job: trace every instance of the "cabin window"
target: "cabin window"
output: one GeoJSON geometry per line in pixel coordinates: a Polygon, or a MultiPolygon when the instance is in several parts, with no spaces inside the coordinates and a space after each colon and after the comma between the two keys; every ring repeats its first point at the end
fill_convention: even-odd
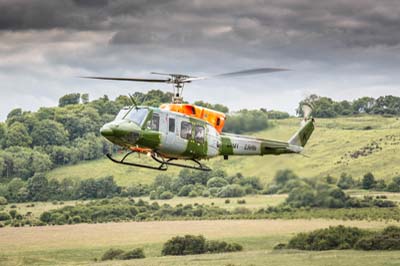
{"type": "Polygon", "coordinates": [[[183,139],[190,139],[192,134],[192,124],[188,122],[183,121],[181,124],[181,132],[180,134],[183,139]]]}
{"type": "Polygon", "coordinates": [[[175,132],[175,119],[173,118],[169,118],[169,132],[175,132]]]}
{"type": "Polygon", "coordinates": [[[219,117],[218,116],[216,123],[217,126],[219,126],[221,121],[219,117]]]}
{"type": "Polygon", "coordinates": [[[204,143],[205,131],[204,127],[202,126],[195,126],[195,141],[200,143],[204,143]]]}
{"type": "Polygon", "coordinates": [[[153,115],[148,127],[150,130],[157,131],[159,130],[160,118],[159,114],[155,113],[153,113],[153,115]]]}

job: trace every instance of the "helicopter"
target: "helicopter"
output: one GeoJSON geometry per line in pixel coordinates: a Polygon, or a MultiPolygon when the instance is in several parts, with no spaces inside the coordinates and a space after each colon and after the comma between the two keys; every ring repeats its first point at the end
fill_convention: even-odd
{"type": "Polygon", "coordinates": [[[150,72],[154,74],[163,76],[167,78],[129,78],[86,76],[81,78],[107,80],[162,83],[172,84],[173,90],[172,102],[164,104],[157,108],[148,106],[139,106],[134,98],[129,94],[132,104],[121,109],[114,120],[102,126],[100,130],[101,135],[111,142],[129,151],[121,159],[117,159],[110,153],[105,154],[111,161],[120,164],[162,171],[166,171],[171,166],[186,168],[204,171],[211,171],[211,168],[201,162],[221,155],[226,161],[231,156],[255,156],[289,154],[301,154],[314,129],[314,120],[311,116],[312,104],[306,104],[302,106],[304,116],[299,129],[288,141],[273,140],[222,132],[226,118],[226,114],[207,108],[185,103],[182,96],[184,84],[211,78],[224,78],[275,72],[288,70],[279,68],[256,68],[211,76],[199,77],[181,74],[150,72]],[[146,154],[155,161],[157,165],[145,164],[138,162],[126,161],[131,154],[146,154]],[[194,163],[188,165],[187,160],[194,163]]]}

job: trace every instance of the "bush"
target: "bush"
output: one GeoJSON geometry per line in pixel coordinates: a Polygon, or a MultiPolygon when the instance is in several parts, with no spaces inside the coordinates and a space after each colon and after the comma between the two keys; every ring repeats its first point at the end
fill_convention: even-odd
{"type": "Polygon", "coordinates": [[[120,249],[113,249],[111,248],[105,252],[101,258],[101,261],[111,260],[115,259],[119,259],[117,258],[124,253],[124,251],[120,249]]]}
{"type": "Polygon", "coordinates": [[[7,205],[8,203],[7,199],[5,197],[1,196],[0,197],[0,205],[7,205]]]}
{"type": "Polygon", "coordinates": [[[210,240],[206,241],[204,237],[200,235],[200,236],[187,235],[183,237],[178,236],[173,238],[165,243],[162,251],[162,255],[185,255],[194,254],[213,253],[234,252],[243,250],[243,248],[240,244],[234,243],[228,243],[224,241],[210,240]]]}
{"type": "Polygon", "coordinates": [[[192,198],[196,197],[199,195],[195,192],[197,191],[191,191],[188,196],[192,198]]]}
{"type": "Polygon", "coordinates": [[[222,188],[221,189],[218,194],[217,196],[222,198],[233,197],[241,197],[245,195],[245,191],[244,188],[239,185],[235,184],[231,185],[228,185],[222,188]]]}
{"type": "Polygon", "coordinates": [[[290,240],[287,247],[292,249],[309,250],[320,250],[343,249],[348,249],[353,248],[356,243],[363,237],[367,235],[367,231],[358,228],[352,227],[346,227],[341,225],[334,227],[328,227],[330,228],[316,230],[308,233],[302,233],[298,234],[290,240]]]}
{"type": "Polygon", "coordinates": [[[157,199],[158,195],[156,191],[154,191],[154,190],[150,192],[149,198],[150,200],[154,200],[157,199]]]}
{"type": "Polygon", "coordinates": [[[118,256],[118,259],[124,260],[137,259],[145,258],[145,255],[143,249],[139,248],[137,248],[130,251],[125,252],[122,254],[118,256]]]}
{"type": "Polygon", "coordinates": [[[8,213],[4,212],[0,212],[0,221],[6,221],[11,219],[11,217],[8,213]]]}
{"type": "Polygon", "coordinates": [[[239,204],[246,204],[246,200],[244,199],[238,199],[237,202],[239,204]]]}
{"type": "Polygon", "coordinates": [[[215,253],[234,252],[243,250],[243,248],[240,244],[234,243],[228,243],[224,241],[212,240],[207,240],[206,243],[206,248],[207,252],[211,253],[215,253]]]}
{"type": "Polygon", "coordinates": [[[205,238],[202,236],[186,235],[183,237],[177,236],[167,241],[164,245],[162,251],[162,256],[171,255],[183,255],[198,254],[202,254],[206,252],[205,238]]]}
{"type": "Polygon", "coordinates": [[[164,191],[164,192],[160,194],[159,199],[163,200],[172,199],[174,196],[172,192],[168,191],[164,191]]]}
{"type": "Polygon", "coordinates": [[[400,227],[390,226],[386,228],[381,232],[378,232],[372,235],[366,236],[362,238],[356,243],[355,248],[363,250],[400,250],[400,227]]]}
{"type": "Polygon", "coordinates": [[[228,181],[225,179],[221,177],[214,177],[210,179],[209,179],[207,183],[207,187],[211,188],[212,187],[219,187],[217,188],[223,187],[227,185],[228,185],[228,181]]]}

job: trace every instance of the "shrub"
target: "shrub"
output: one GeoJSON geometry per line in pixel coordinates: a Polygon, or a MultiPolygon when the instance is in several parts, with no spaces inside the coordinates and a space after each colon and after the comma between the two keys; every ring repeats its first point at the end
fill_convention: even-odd
{"type": "Polygon", "coordinates": [[[202,193],[202,197],[210,197],[211,195],[210,191],[208,190],[204,190],[202,193]]]}
{"type": "Polygon", "coordinates": [[[197,197],[199,195],[195,192],[197,191],[191,191],[188,196],[192,198],[195,197],[197,197]]]}
{"type": "Polygon", "coordinates": [[[76,216],[72,217],[72,222],[75,223],[81,223],[81,219],[82,220],[80,216],[76,216]]]}
{"type": "Polygon", "coordinates": [[[11,210],[10,209],[9,214],[13,220],[14,219],[15,219],[17,215],[17,211],[15,210],[11,210]]]}
{"type": "Polygon", "coordinates": [[[352,227],[346,227],[341,225],[334,227],[328,227],[330,228],[316,230],[308,233],[302,233],[298,234],[290,240],[288,244],[288,248],[298,249],[303,250],[320,250],[343,249],[348,249],[353,248],[355,244],[359,239],[367,234],[367,232],[358,228],[352,227]]]}
{"type": "Polygon", "coordinates": [[[246,200],[244,199],[238,199],[237,202],[239,204],[246,204],[246,200]]]}
{"type": "Polygon", "coordinates": [[[5,197],[1,196],[0,197],[0,205],[7,205],[8,203],[7,199],[5,197]]]}
{"type": "Polygon", "coordinates": [[[185,197],[189,195],[189,193],[193,190],[194,186],[190,184],[191,185],[186,185],[182,186],[178,193],[178,196],[183,197],[185,197]]]}
{"type": "Polygon", "coordinates": [[[211,188],[212,187],[219,187],[217,188],[223,187],[227,185],[228,185],[228,181],[225,179],[221,177],[214,177],[210,179],[209,179],[207,183],[207,187],[211,188]]]}
{"type": "Polygon", "coordinates": [[[342,189],[348,189],[353,188],[355,187],[355,183],[352,177],[352,176],[345,174],[347,173],[342,173],[340,177],[338,183],[337,181],[337,186],[342,189]]]}
{"type": "Polygon", "coordinates": [[[233,197],[241,197],[245,195],[245,191],[244,188],[239,185],[235,184],[231,185],[228,185],[224,187],[222,187],[217,196],[222,198],[233,197]]]}
{"type": "Polygon", "coordinates": [[[120,249],[115,249],[111,248],[105,252],[101,258],[102,261],[117,259],[118,257],[124,253],[124,251],[120,249]]]}
{"type": "Polygon", "coordinates": [[[150,200],[154,200],[158,198],[158,193],[157,192],[153,190],[153,191],[150,192],[149,197],[150,200]]]}
{"type": "Polygon", "coordinates": [[[11,219],[11,217],[8,213],[4,212],[0,212],[0,221],[6,221],[11,219]]]}
{"type": "Polygon", "coordinates": [[[51,220],[51,213],[46,211],[41,214],[39,219],[43,222],[45,223],[49,223],[51,220]]]}
{"type": "Polygon", "coordinates": [[[168,191],[164,191],[164,192],[160,194],[159,199],[163,200],[172,199],[174,196],[172,192],[168,191]]]}
{"type": "Polygon", "coordinates": [[[226,199],[225,202],[225,204],[229,204],[230,203],[230,199],[226,199]]]}
{"type": "Polygon", "coordinates": [[[183,237],[177,236],[167,241],[164,245],[162,251],[162,255],[166,256],[167,255],[183,255],[198,254],[202,254],[206,252],[205,239],[203,236],[186,235],[183,237]]]}
{"type": "Polygon", "coordinates": [[[211,253],[215,253],[234,252],[243,250],[243,248],[240,244],[234,243],[228,243],[224,241],[212,240],[207,240],[206,243],[206,248],[207,252],[211,253]]]}
{"type": "Polygon", "coordinates": [[[118,256],[118,259],[124,260],[137,259],[145,258],[145,255],[143,249],[139,248],[137,248],[130,251],[125,252],[122,254],[118,256]]]}
{"type": "Polygon", "coordinates": [[[386,228],[381,232],[378,232],[372,235],[366,236],[362,238],[356,243],[355,248],[363,250],[400,250],[400,227],[390,226],[386,228]]]}

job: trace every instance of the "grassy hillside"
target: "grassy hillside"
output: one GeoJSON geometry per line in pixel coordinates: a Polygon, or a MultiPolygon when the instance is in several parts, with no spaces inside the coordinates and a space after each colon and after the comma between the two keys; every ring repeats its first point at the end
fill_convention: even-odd
{"type": "MultiPolygon", "coordinates": [[[[355,178],[359,178],[368,171],[373,172],[377,179],[389,179],[400,174],[400,120],[396,118],[386,118],[379,116],[361,116],[357,117],[347,117],[331,119],[316,119],[316,129],[305,150],[306,157],[298,155],[290,155],[255,157],[230,157],[227,162],[219,158],[205,162],[213,168],[222,168],[230,174],[240,172],[247,176],[255,175],[259,177],[265,182],[269,182],[278,170],[288,168],[292,169],[298,174],[305,177],[317,177],[329,174],[337,177],[343,172],[350,173],[355,178]]],[[[86,178],[113,175],[120,185],[136,183],[150,183],[154,177],[161,173],[155,171],[124,166],[115,164],[106,159],[102,159],[72,166],[58,168],[49,172],[48,176],[60,179],[65,177],[86,178]]],[[[286,140],[299,128],[299,119],[295,118],[275,121],[276,127],[253,134],[259,137],[286,140]]],[[[170,167],[168,174],[175,175],[179,172],[180,168],[170,167]]]]}

